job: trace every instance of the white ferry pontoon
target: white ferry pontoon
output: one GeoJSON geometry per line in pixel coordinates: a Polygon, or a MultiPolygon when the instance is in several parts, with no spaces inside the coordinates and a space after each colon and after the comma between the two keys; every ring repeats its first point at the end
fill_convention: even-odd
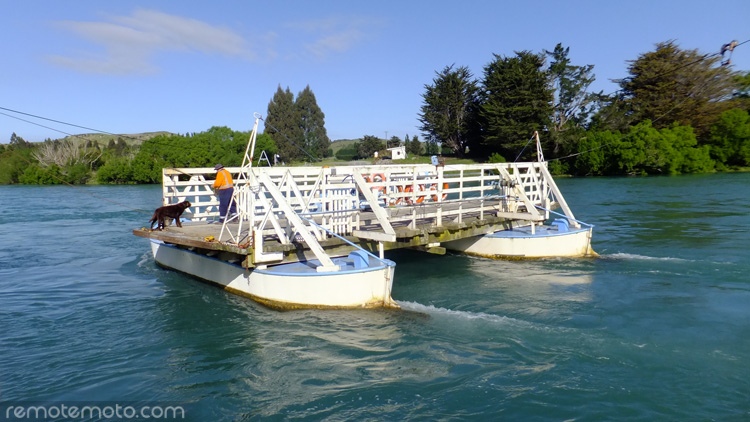
{"type": "Polygon", "coordinates": [[[181,228],[171,226],[162,231],[143,229],[132,231],[135,235],[150,239],[155,262],[161,266],[188,274],[271,307],[280,309],[311,308],[399,307],[391,295],[396,264],[383,256],[390,249],[411,248],[433,253],[445,253],[446,249],[495,258],[562,256],[578,257],[595,255],[590,247],[592,226],[583,226],[572,214],[543,162],[448,165],[436,160],[432,164],[404,165],[269,167],[253,166],[253,152],[260,115],[256,119],[241,167],[227,168],[234,176],[237,215],[218,224],[218,201],[210,186],[215,174],[213,168],[163,168],[163,205],[189,200],[193,204],[183,216],[189,219],[181,228]]]}

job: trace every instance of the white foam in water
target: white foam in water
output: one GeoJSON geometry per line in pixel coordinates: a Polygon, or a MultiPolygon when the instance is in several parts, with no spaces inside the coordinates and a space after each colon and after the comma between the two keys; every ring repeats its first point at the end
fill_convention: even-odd
{"type": "Polygon", "coordinates": [[[141,255],[141,258],[137,264],[137,267],[141,268],[147,263],[152,264],[153,262],[152,257],[150,252],[148,252],[141,255]]]}
{"type": "Polygon", "coordinates": [[[674,261],[681,261],[685,262],[690,260],[680,258],[666,257],[652,257],[635,254],[623,253],[614,253],[616,254],[602,255],[601,254],[601,258],[610,259],[635,260],[651,260],[674,261]]]}
{"type": "Polygon", "coordinates": [[[503,323],[512,322],[517,323],[522,322],[513,318],[483,313],[482,312],[476,313],[472,312],[451,310],[446,308],[436,307],[433,305],[424,305],[419,303],[407,301],[398,301],[398,304],[405,310],[433,314],[438,314],[456,317],[469,320],[481,319],[492,322],[503,323]]]}
{"type": "Polygon", "coordinates": [[[568,328],[548,326],[514,318],[505,316],[494,315],[481,312],[458,311],[431,305],[424,305],[416,302],[404,301],[397,301],[403,310],[416,312],[474,322],[475,321],[483,321],[496,324],[500,324],[514,328],[518,328],[529,329],[537,331],[563,333],[570,332],[576,330],[568,328]]]}

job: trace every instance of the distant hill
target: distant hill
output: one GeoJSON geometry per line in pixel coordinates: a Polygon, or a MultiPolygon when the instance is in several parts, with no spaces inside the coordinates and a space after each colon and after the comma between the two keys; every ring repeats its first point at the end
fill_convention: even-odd
{"type": "Polygon", "coordinates": [[[338,151],[346,147],[359,142],[362,140],[360,139],[340,139],[331,142],[331,148],[333,151],[334,156],[338,151]]]}
{"type": "MultiPolygon", "coordinates": [[[[58,139],[64,141],[69,141],[75,144],[82,144],[89,141],[96,142],[103,147],[107,146],[110,140],[116,141],[121,138],[128,146],[138,146],[147,140],[162,135],[167,136],[175,134],[165,131],[158,131],[156,132],[149,132],[130,134],[113,134],[91,133],[72,135],[58,139]]],[[[331,142],[331,146],[334,154],[341,149],[361,141],[361,139],[339,139],[331,142]]]]}
{"type": "Polygon", "coordinates": [[[81,144],[89,141],[96,142],[103,147],[107,145],[111,139],[116,142],[121,138],[128,146],[138,145],[151,138],[162,135],[170,136],[174,134],[164,131],[159,131],[157,132],[149,132],[133,134],[108,134],[96,133],[82,134],[67,136],[60,140],[67,140],[76,144],[81,144]]]}

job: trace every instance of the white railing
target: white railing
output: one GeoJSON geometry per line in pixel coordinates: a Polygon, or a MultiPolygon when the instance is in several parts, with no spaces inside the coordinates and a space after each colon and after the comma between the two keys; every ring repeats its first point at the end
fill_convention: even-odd
{"type": "MultiPolygon", "coordinates": [[[[362,228],[365,217],[380,225],[386,234],[393,235],[393,224],[406,223],[415,228],[418,220],[433,219],[435,225],[442,225],[445,220],[460,222],[469,215],[479,214],[480,218],[489,213],[506,213],[509,218],[539,220],[537,208],[548,209],[561,205],[567,216],[574,218],[556,187],[543,162],[449,165],[443,166],[417,165],[307,167],[255,167],[248,178],[239,180],[236,176],[235,196],[244,191],[249,195],[242,207],[250,226],[266,235],[279,234],[279,228],[267,226],[289,218],[283,214],[290,211],[313,219],[325,229],[340,235],[349,235],[362,228]],[[276,197],[273,190],[278,190],[276,197]]],[[[211,168],[164,168],[163,173],[163,200],[165,204],[188,200],[193,204],[187,214],[189,218],[200,221],[218,217],[218,201],[211,187],[216,172],[211,168]]],[[[288,238],[295,236],[290,226],[279,223],[279,227],[284,227],[288,238]]],[[[322,230],[311,230],[319,240],[326,236],[322,230]]],[[[231,173],[238,174],[241,168],[227,168],[231,173]]]]}

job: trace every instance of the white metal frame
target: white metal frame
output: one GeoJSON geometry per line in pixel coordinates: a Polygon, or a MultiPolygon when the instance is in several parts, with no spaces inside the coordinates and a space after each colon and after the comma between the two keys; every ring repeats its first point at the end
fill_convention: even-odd
{"type": "MultiPolygon", "coordinates": [[[[237,206],[238,215],[224,222],[218,241],[223,241],[225,232],[229,242],[239,245],[251,242],[255,251],[255,262],[271,262],[281,260],[281,254],[264,254],[262,244],[265,236],[272,236],[283,244],[303,240],[322,264],[319,271],[335,271],[335,266],[318,243],[333,235],[354,235],[382,242],[396,241],[395,225],[406,225],[413,229],[425,222],[437,226],[450,222],[461,222],[469,217],[482,219],[489,215],[524,221],[533,226],[549,218],[548,209],[560,206],[573,227],[579,226],[543,161],[518,163],[444,165],[415,164],[409,165],[294,167],[253,167],[253,153],[260,116],[256,114],[256,121],[247,146],[241,167],[227,168],[235,177],[235,191],[233,199],[237,206]],[[238,223],[235,231],[228,230],[230,221],[238,223]]],[[[192,205],[187,216],[198,221],[218,218],[218,201],[207,178],[213,175],[213,168],[164,168],[163,173],[163,204],[189,200],[192,205]]],[[[541,151],[537,136],[537,149],[541,151]]]]}

